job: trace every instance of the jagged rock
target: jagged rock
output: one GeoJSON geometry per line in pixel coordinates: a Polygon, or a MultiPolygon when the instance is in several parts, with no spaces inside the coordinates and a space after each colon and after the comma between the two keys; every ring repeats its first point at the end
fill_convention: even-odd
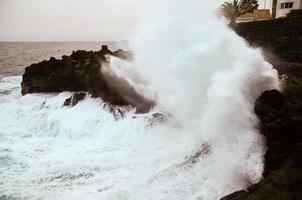
{"type": "MultiPolygon", "coordinates": [[[[31,65],[25,69],[21,85],[22,89],[22,95],[33,93],[64,92],[62,91],[78,92],[82,91],[85,92],[89,92],[93,98],[101,97],[104,102],[107,102],[113,105],[126,106],[130,105],[137,108],[137,112],[147,112],[154,106],[154,102],[147,99],[141,95],[131,86],[124,80],[112,75],[110,73],[106,74],[104,68],[109,67],[107,64],[106,55],[112,55],[112,53],[107,46],[102,46],[101,50],[96,52],[80,50],[74,52],[69,56],[62,56],[61,60],[52,57],[50,60],[31,65]]],[[[66,104],[69,103],[67,99],[66,104]]]]}
{"type": "Polygon", "coordinates": [[[112,55],[113,54],[112,51],[109,50],[107,45],[102,45],[102,47],[101,51],[98,52],[98,54],[103,55],[108,55],[106,54],[112,55]]]}
{"type": "Polygon", "coordinates": [[[162,113],[156,112],[158,113],[153,113],[151,117],[151,118],[148,119],[147,127],[150,127],[165,123],[169,120],[168,119],[166,115],[162,113]]]}
{"type": "Polygon", "coordinates": [[[107,104],[104,104],[103,108],[111,113],[112,113],[112,114],[116,121],[117,120],[124,119],[125,115],[132,110],[133,110],[133,107],[131,106],[121,106],[113,105],[109,103],[105,103],[107,104]]]}
{"type": "Polygon", "coordinates": [[[85,99],[83,98],[85,98],[87,94],[83,92],[79,92],[75,93],[69,98],[65,100],[64,105],[65,106],[74,106],[79,102],[83,100],[85,99]]]}
{"type": "Polygon", "coordinates": [[[184,159],[187,160],[182,164],[193,164],[197,163],[200,159],[204,158],[211,152],[211,148],[210,144],[206,143],[202,144],[199,151],[198,151],[194,154],[190,156],[188,156],[184,159]]]}
{"type": "Polygon", "coordinates": [[[74,53],[70,57],[66,57],[62,60],[58,60],[52,57],[49,61],[43,61],[37,64],[33,64],[26,68],[23,77],[21,85],[22,87],[22,94],[47,92],[80,91],[87,91],[94,88],[88,88],[88,84],[90,84],[92,78],[98,73],[100,66],[99,60],[92,52],[83,56],[83,51],[72,52],[74,53]]]}

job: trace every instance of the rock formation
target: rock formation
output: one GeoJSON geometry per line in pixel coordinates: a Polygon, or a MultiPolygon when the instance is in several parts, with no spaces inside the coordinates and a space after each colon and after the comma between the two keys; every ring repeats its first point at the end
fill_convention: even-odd
{"type": "Polygon", "coordinates": [[[266,57],[270,62],[274,62],[274,64],[276,60],[284,61],[297,62],[302,62],[302,36],[302,16],[298,16],[296,17],[284,18],[280,18],[272,20],[267,20],[259,21],[244,23],[239,23],[232,26],[232,27],[236,33],[247,41],[250,46],[254,47],[260,47],[264,52],[266,57]]]}
{"type": "MultiPolygon", "coordinates": [[[[96,52],[80,50],[74,52],[69,56],[62,56],[62,59],[50,58],[50,60],[31,65],[25,69],[21,85],[22,87],[22,95],[33,93],[64,92],[62,91],[79,92],[89,92],[93,98],[101,97],[103,101],[115,105],[120,105],[122,106],[129,105],[137,108],[137,112],[141,113],[149,111],[152,106],[154,106],[154,102],[147,99],[141,95],[124,80],[121,80],[116,77],[110,77],[102,72],[102,68],[111,66],[103,64],[107,62],[106,55],[118,56],[122,54],[122,59],[132,54],[120,50],[113,52],[110,51],[107,46],[102,46],[101,50],[96,52]],[[118,87],[118,84],[123,85],[122,89],[118,87]]],[[[68,99],[65,104],[69,105],[68,99]]]]}
{"type": "MultiPolygon", "coordinates": [[[[275,200],[294,200],[302,199],[302,86],[302,66],[294,65],[278,66],[278,71],[286,74],[286,89],[281,93],[276,90],[268,91],[264,92],[257,100],[255,104],[255,112],[261,123],[261,133],[265,136],[268,149],[265,156],[265,166],[263,178],[259,183],[251,186],[245,191],[236,192],[223,198],[223,200],[262,200],[266,199],[275,200]]],[[[124,106],[125,110],[129,106],[136,107],[138,113],[142,113],[147,112],[154,106],[154,102],[147,99],[141,95],[123,79],[102,73],[102,68],[110,66],[102,64],[107,62],[106,55],[118,56],[124,59],[131,59],[133,54],[121,51],[112,52],[104,45],[101,51],[94,52],[81,50],[74,52],[69,56],[63,56],[61,60],[52,58],[48,61],[44,61],[27,67],[23,76],[22,85],[22,94],[45,92],[58,92],[69,91],[77,92],[64,102],[64,106],[73,106],[81,100],[89,93],[94,97],[101,97],[103,101],[109,103],[106,106],[114,115],[118,119],[124,117],[123,110],[115,106],[124,106]]],[[[161,114],[155,114],[150,122],[150,127],[158,122],[161,123],[166,120],[165,116],[161,114]]],[[[188,159],[192,163],[196,162],[206,151],[200,151],[188,159]]],[[[294,61],[299,61],[300,57],[296,53],[294,61]]],[[[285,60],[288,56],[283,57],[285,60]]]]}

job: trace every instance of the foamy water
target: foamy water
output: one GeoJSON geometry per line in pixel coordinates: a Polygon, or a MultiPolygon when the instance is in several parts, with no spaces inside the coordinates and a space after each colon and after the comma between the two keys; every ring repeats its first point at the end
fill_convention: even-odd
{"type": "Polygon", "coordinates": [[[111,113],[104,110],[100,99],[92,99],[88,98],[74,107],[61,107],[64,101],[71,93],[26,95],[22,97],[20,93],[20,77],[9,77],[3,79],[0,84],[0,90],[5,93],[0,96],[0,136],[1,140],[0,151],[0,194],[14,198],[29,199],[173,199],[195,198],[199,196],[203,190],[210,190],[207,199],[211,199],[233,189],[232,187],[221,191],[219,185],[211,185],[210,175],[214,180],[218,175],[207,173],[212,170],[211,159],[192,165],[187,164],[180,166],[178,165],[185,161],[185,157],[190,155],[199,149],[190,134],[183,134],[175,125],[159,125],[152,128],[148,126],[151,114],[141,115],[136,115],[132,112],[128,113],[125,119],[116,121],[111,113]]]}
{"type": "MultiPolygon", "coordinates": [[[[263,166],[262,161],[262,138],[256,133],[243,132],[234,139],[224,140],[224,136],[217,142],[207,143],[205,152],[193,162],[187,159],[203,148],[200,141],[196,141],[196,136],[201,130],[183,128],[172,120],[164,124],[160,124],[150,127],[151,113],[142,115],[135,115],[133,110],[127,113],[125,119],[115,120],[112,114],[105,109],[101,99],[95,99],[87,98],[74,107],[62,107],[64,100],[69,97],[71,93],[51,94],[37,94],[20,96],[20,77],[7,77],[0,82],[0,181],[0,194],[13,198],[28,199],[173,199],[217,199],[233,191],[244,188],[260,178],[263,166]]],[[[217,118],[213,125],[221,126],[221,121],[217,118]]]]}
{"type": "Polygon", "coordinates": [[[6,77],[0,81],[0,194],[13,199],[78,199],[139,200],[143,199],[164,200],[170,199],[215,200],[234,191],[244,189],[260,180],[263,172],[263,161],[266,148],[264,139],[259,133],[258,120],[253,111],[255,101],[264,90],[279,88],[278,73],[266,62],[258,49],[252,49],[220,20],[214,14],[220,1],[205,2],[194,0],[174,0],[156,1],[151,2],[145,17],[130,43],[135,55],[135,59],[131,64],[115,58],[111,60],[111,72],[128,81],[142,93],[156,101],[158,105],[148,114],[136,115],[134,109],[127,112],[124,119],[116,120],[100,99],[87,98],[73,107],[63,107],[64,100],[72,93],[48,94],[31,94],[21,97],[20,90],[21,77],[6,77]],[[150,125],[152,114],[161,111],[169,116],[167,122],[150,125]]]}

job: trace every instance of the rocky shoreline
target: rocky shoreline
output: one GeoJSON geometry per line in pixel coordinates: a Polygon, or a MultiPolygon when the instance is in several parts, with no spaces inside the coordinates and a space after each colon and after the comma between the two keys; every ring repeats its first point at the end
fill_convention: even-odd
{"type": "MultiPolygon", "coordinates": [[[[107,46],[102,46],[101,50],[97,52],[80,50],[74,52],[69,56],[62,56],[62,59],[51,58],[47,61],[43,61],[39,63],[33,64],[26,68],[22,78],[21,89],[22,87],[22,95],[30,93],[56,93],[65,91],[76,92],[87,92],[94,98],[100,97],[105,102],[113,105],[124,106],[131,106],[136,108],[137,113],[142,113],[147,112],[155,105],[153,101],[149,100],[141,95],[131,86],[122,80],[104,73],[104,68],[109,68],[107,56],[114,56],[123,59],[131,59],[132,55],[131,52],[120,50],[113,52],[109,50],[107,46]],[[123,85],[123,89],[117,87],[118,83],[123,85]]],[[[70,103],[74,105],[80,100],[84,98],[82,93],[79,99],[70,103]]],[[[70,105],[67,98],[64,105],[70,105]]],[[[75,94],[76,99],[79,95],[75,94]]],[[[75,98],[71,97],[70,100],[75,98]]]]}
{"type": "MultiPolygon", "coordinates": [[[[302,69],[299,65],[281,64],[275,68],[277,68],[279,72],[286,75],[285,89],[282,94],[278,90],[266,91],[259,97],[255,103],[255,112],[261,122],[261,133],[265,136],[268,149],[265,156],[265,166],[263,179],[258,183],[249,187],[246,191],[239,191],[225,197],[221,200],[260,200],[269,199],[271,200],[302,199],[302,134],[302,69]]],[[[130,106],[135,107],[138,113],[144,113],[149,111],[156,103],[142,96],[133,88],[125,83],[126,89],[120,90],[114,86],[118,80],[107,79],[102,70],[108,62],[106,56],[115,56],[122,59],[131,59],[132,55],[128,52],[120,50],[112,52],[104,45],[101,50],[96,52],[80,50],[72,53],[70,56],[63,56],[60,60],[53,58],[47,61],[43,61],[37,64],[33,64],[26,68],[22,81],[22,94],[46,92],[58,92],[69,91],[75,93],[64,102],[64,106],[73,106],[84,99],[88,93],[94,98],[101,97],[103,101],[115,106],[130,106]]]]}
{"type": "Polygon", "coordinates": [[[284,80],[282,93],[276,90],[270,91],[266,91],[259,97],[255,103],[255,112],[260,120],[261,126],[261,133],[265,136],[267,147],[267,151],[265,157],[265,167],[262,180],[258,183],[251,186],[244,191],[239,191],[222,198],[222,200],[298,200],[302,199],[302,77],[301,36],[302,28],[297,24],[301,24],[302,16],[277,19],[237,24],[232,28],[239,36],[243,37],[250,46],[255,47],[260,47],[267,60],[276,68],[284,80]]]}

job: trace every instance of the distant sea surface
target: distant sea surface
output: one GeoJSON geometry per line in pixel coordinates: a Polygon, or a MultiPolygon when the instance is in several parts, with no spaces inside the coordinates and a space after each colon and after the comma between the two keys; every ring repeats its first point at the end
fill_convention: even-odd
{"type": "Polygon", "coordinates": [[[115,50],[119,48],[127,49],[127,45],[126,42],[0,42],[0,79],[4,77],[9,76],[22,75],[26,67],[34,63],[41,62],[39,61],[47,60],[51,57],[61,58],[62,55],[70,55],[73,50],[94,50],[92,51],[100,50],[102,45],[108,45],[111,50],[115,50]]]}

